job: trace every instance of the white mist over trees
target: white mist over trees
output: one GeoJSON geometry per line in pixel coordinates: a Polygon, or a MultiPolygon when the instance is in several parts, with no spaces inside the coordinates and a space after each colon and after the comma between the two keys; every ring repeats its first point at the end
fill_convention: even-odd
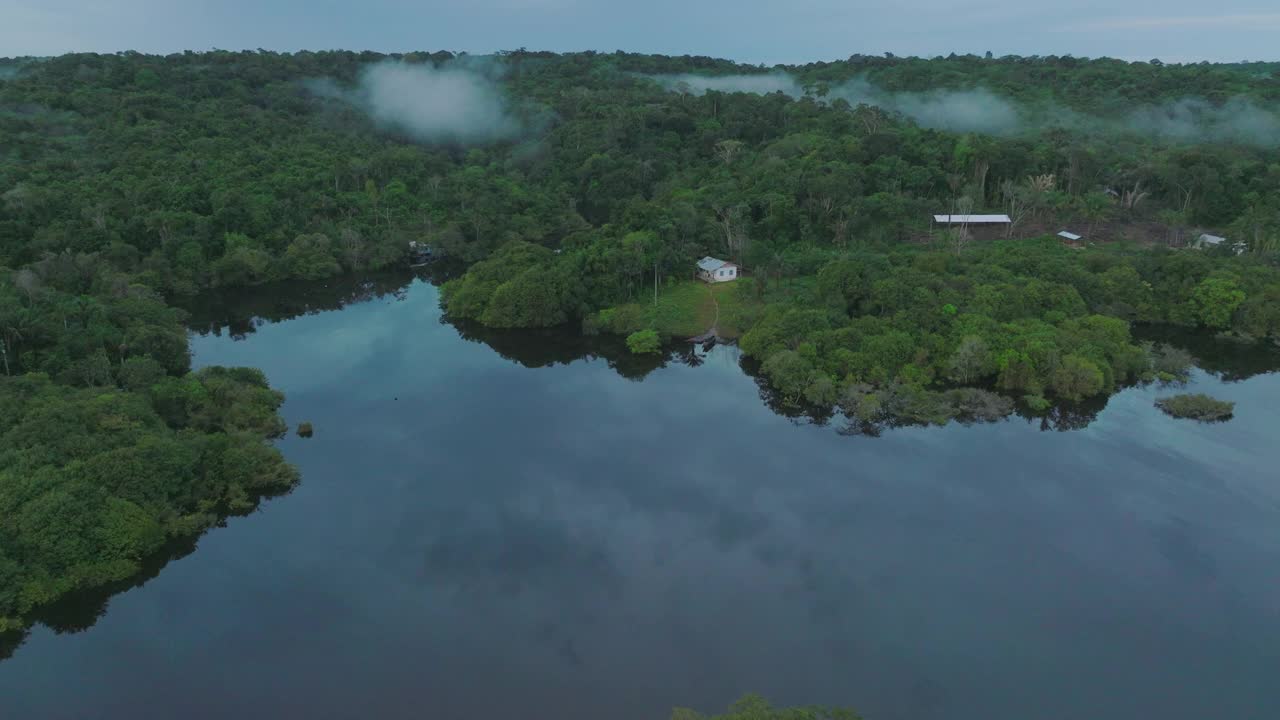
{"type": "Polygon", "coordinates": [[[516,138],[524,131],[521,122],[512,115],[498,80],[484,68],[471,64],[439,68],[398,62],[381,62],[362,70],[356,89],[343,89],[330,80],[312,82],[310,88],[318,94],[341,99],[360,107],[381,126],[403,133],[416,140],[429,143],[444,142],[467,144],[480,144],[516,138]]]}
{"type": "MultiPolygon", "coordinates": [[[[964,91],[940,90],[925,92],[892,92],[883,90],[863,78],[857,78],[829,90],[827,99],[842,99],[855,106],[862,104],[878,106],[887,111],[900,113],[924,127],[966,132],[982,132],[994,134],[1011,134],[1023,128],[1016,106],[986,89],[964,91]]],[[[706,75],[688,74],[649,76],[668,90],[701,95],[709,91],[766,94],[780,92],[793,97],[805,96],[806,90],[796,78],[784,71],[759,74],[706,75]]]]}
{"type": "Polygon", "coordinates": [[[1265,146],[1280,145],[1280,114],[1261,107],[1248,98],[1235,97],[1218,107],[1200,98],[1187,98],[1165,105],[1144,107],[1133,112],[1127,119],[1129,129],[1141,133],[1174,140],[1232,142],[1265,146]]]}
{"type": "MultiPolygon", "coordinates": [[[[1280,145],[1280,114],[1241,96],[1217,105],[1197,96],[1134,108],[1115,115],[1086,114],[1056,102],[1016,101],[984,87],[914,91],[890,91],[861,76],[820,91],[785,71],[768,72],[707,75],[694,73],[645,75],[669,91],[697,95],[710,92],[766,94],[781,93],[797,99],[807,94],[825,102],[843,100],[854,106],[871,105],[908,118],[923,128],[1004,136],[1029,133],[1055,127],[1090,132],[1127,132],[1175,142],[1229,142],[1260,146],[1280,145]]],[[[482,144],[520,137],[528,129],[512,112],[501,84],[501,63],[486,58],[469,58],[438,67],[387,60],[364,69],[355,88],[344,88],[330,80],[313,81],[309,87],[318,94],[341,99],[362,109],[381,126],[426,143],[482,144]]]]}
{"type": "Polygon", "coordinates": [[[1218,105],[1196,96],[1163,103],[1141,106],[1113,116],[1082,113],[1058,103],[1019,102],[982,87],[967,89],[941,88],[923,91],[889,91],[860,76],[821,92],[801,84],[796,77],[781,71],[757,74],[704,75],[690,74],[656,75],[648,76],[670,91],[701,95],[709,91],[761,94],[780,92],[796,98],[809,94],[826,101],[843,100],[853,106],[870,105],[909,118],[921,127],[958,132],[973,132],[1005,136],[1056,128],[1096,132],[1127,132],[1175,142],[1228,142],[1260,146],[1280,145],[1280,113],[1239,96],[1218,105]]]}
{"type": "Polygon", "coordinates": [[[1023,120],[1014,104],[986,89],[960,90],[941,89],[924,92],[888,92],[861,78],[857,78],[830,90],[828,97],[842,99],[855,106],[862,104],[878,106],[887,111],[900,113],[924,127],[961,132],[979,132],[998,135],[1012,134],[1023,129],[1023,120]]]}

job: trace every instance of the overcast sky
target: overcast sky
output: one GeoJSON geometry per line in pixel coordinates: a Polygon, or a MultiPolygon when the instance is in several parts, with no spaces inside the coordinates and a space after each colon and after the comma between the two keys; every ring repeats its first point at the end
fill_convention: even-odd
{"type": "Polygon", "coordinates": [[[709,55],[765,64],[841,59],[855,53],[929,56],[948,53],[1061,54],[1175,61],[1280,59],[1280,3],[1271,0],[923,0],[413,0],[0,0],[0,56],[45,55],[76,51],[112,52],[122,50],[165,53],[190,49],[364,49],[393,52],[442,49],[480,53],[522,47],[563,51],[586,49],[709,55]]]}

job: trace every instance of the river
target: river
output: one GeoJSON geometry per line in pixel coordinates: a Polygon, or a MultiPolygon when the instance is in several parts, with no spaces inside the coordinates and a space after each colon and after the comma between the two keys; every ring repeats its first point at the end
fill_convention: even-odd
{"type": "Polygon", "coordinates": [[[290,423],[313,422],[314,438],[286,437],[279,446],[303,474],[299,488],[213,530],[146,581],[86,609],[73,634],[39,626],[0,668],[0,718],[448,718],[661,719],[676,705],[716,711],[748,691],[779,702],[852,705],[870,720],[1280,718],[1280,374],[1197,370],[1191,388],[1238,402],[1234,421],[1209,425],[1170,419],[1151,406],[1160,388],[1127,388],[1081,421],[1052,423],[1016,418],[996,424],[896,429],[875,438],[841,434],[839,426],[774,412],[731,346],[646,361],[566,333],[484,333],[441,322],[434,285],[398,280],[290,301],[240,309],[234,322],[206,318],[192,340],[196,363],[259,366],[288,397],[282,412],[290,423]]]}

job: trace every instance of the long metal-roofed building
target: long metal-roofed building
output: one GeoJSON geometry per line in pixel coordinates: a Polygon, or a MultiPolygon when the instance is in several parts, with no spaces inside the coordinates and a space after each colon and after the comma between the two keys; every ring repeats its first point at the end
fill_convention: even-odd
{"type": "Polygon", "coordinates": [[[1003,214],[970,214],[966,215],[933,215],[934,223],[944,225],[1007,225],[1012,223],[1010,216],[1003,214]]]}
{"type": "Polygon", "coordinates": [[[934,229],[944,228],[960,230],[966,235],[975,239],[992,240],[1004,236],[1012,224],[1011,218],[1005,214],[966,214],[962,215],[936,214],[933,218],[934,229]]]}

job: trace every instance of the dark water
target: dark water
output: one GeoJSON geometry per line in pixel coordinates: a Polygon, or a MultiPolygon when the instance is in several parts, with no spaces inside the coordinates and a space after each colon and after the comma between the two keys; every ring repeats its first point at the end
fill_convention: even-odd
{"type": "Polygon", "coordinates": [[[287,420],[314,422],[316,436],[281,442],[305,478],[298,490],[212,532],[147,583],[115,596],[96,625],[71,635],[40,628],[0,668],[0,718],[663,718],[673,704],[718,709],[746,691],[762,692],[778,702],[851,704],[873,720],[1047,718],[1280,718],[1280,375],[1239,372],[1235,383],[1198,371],[1192,388],[1239,402],[1233,422],[1206,426],[1164,417],[1151,406],[1158,389],[1130,389],[1052,433],[1022,418],[993,425],[894,430],[878,438],[841,436],[836,427],[794,421],[770,410],[731,348],[649,362],[561,334],[476,334],[439,322],[434,287],[392,278],[351,294],[300,296],[281,323],[246,323],[193,339],[197,363],[258,365],[288,394],[287,420]]]}

